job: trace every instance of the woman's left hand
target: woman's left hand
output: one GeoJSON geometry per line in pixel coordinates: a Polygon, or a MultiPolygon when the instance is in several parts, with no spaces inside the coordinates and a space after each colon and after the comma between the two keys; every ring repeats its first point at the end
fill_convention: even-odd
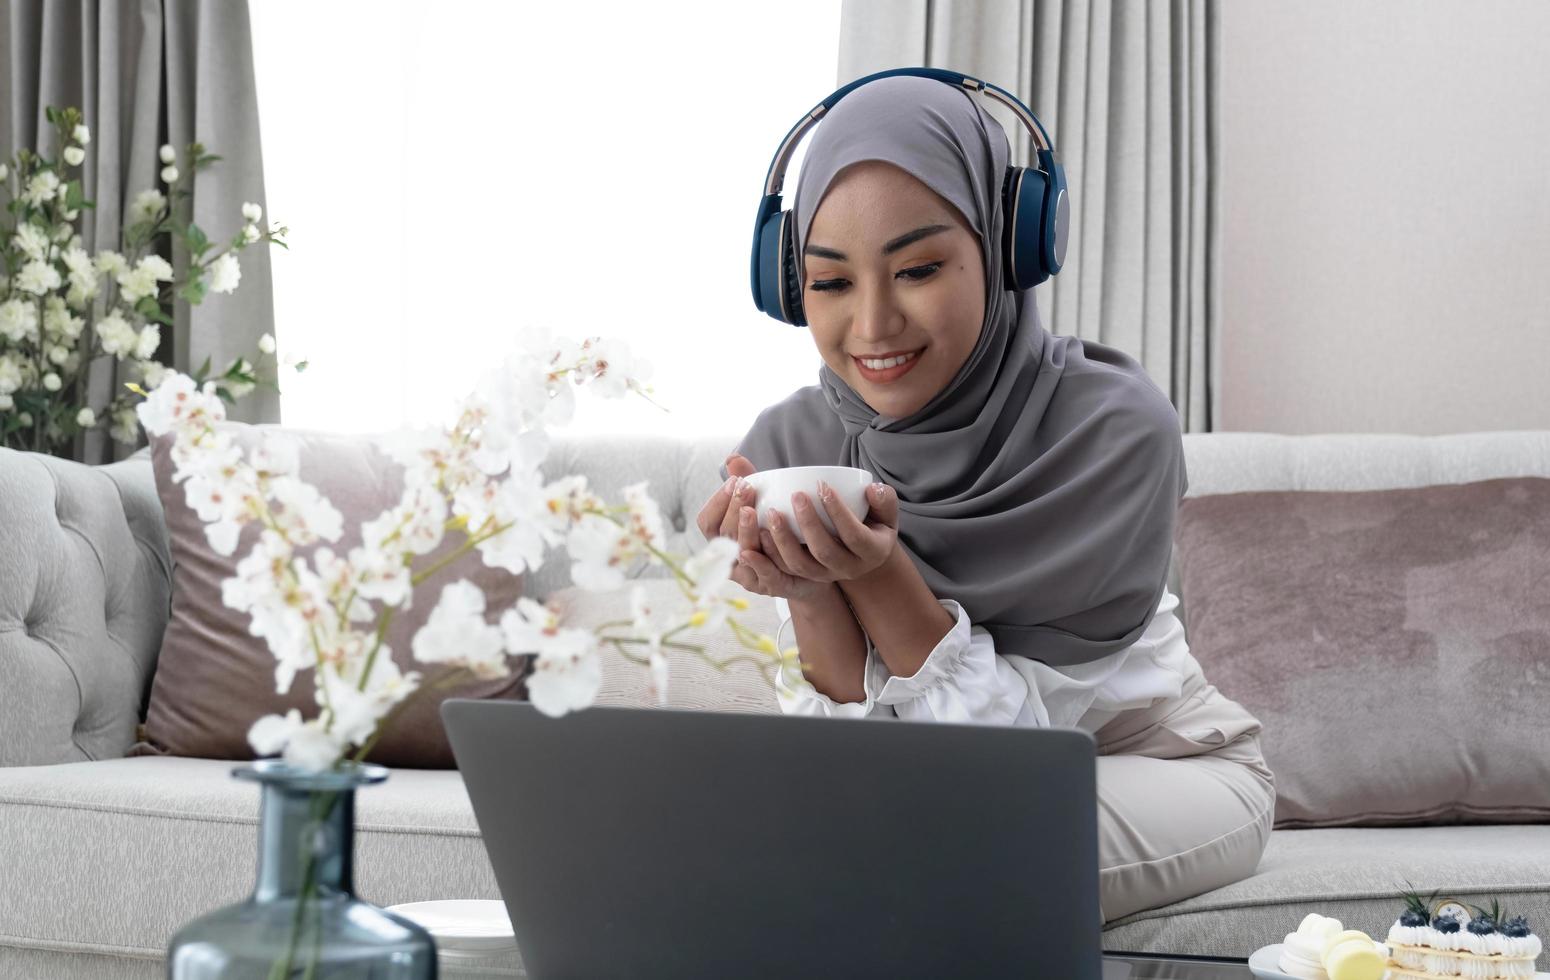
{"type": "Polygon", "coordinates": [[[792,495],[792,508],[806,541],[802,544],[778,512],[766,509],[768,527],[760,530],[761,551],[784,573],[816,581],[839,582],[859,578],[882,566],[897,545],[898,501],[892,486],[882,485],[881,492],[869,485],[865,498],[869,506],[866,522],[859,520],[827,486],[820,485],[820,500],[814,501],[801,491],[792,495]],[[821,505],[836,527],[838,536],[829,532],[814,509],[821,505]]]}

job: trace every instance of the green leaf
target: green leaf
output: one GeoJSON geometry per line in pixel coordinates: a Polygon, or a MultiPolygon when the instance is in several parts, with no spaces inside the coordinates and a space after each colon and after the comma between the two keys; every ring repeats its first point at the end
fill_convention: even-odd
{"type": "Polygon", "coordinates": [[[217,394],[221,399],[229,404],[234,404],[235,400],[228,390],[225,387],[217,386],[216,391],[217,394]]]}
{"type": "Polygon", "coordinates": [[[85,202],[84,192],[79,180],[71,180],[66,185],[66,199],[65,206],[68,211],[80,208],[85,202]]]}
{"type": "Polygon", "coordinates": [[[211,359],[208,355],[195,375],[196,379],[202,382],[209,371],[211,364],[211,359]]]}
{"type": "Polygon", "coordinates": [[[294,367],[296,371],[300,372],[305,370],[309,362],[305,360],[303,360],[296,363],[294,367]]]}
{"type": "Polygon", "coordinates": [[[196,276],[184,284],[178,291],[178,296],[195,305],[200,304],[207,294],[207,284],[202,276],[196,276]]]}
{"type": "Polygon", "coordinates": [[[207,235],[195,223],[190,223],[184,233],[185,244],[190,252],[197,257],[209,249],[210,245],[207,235]]]}

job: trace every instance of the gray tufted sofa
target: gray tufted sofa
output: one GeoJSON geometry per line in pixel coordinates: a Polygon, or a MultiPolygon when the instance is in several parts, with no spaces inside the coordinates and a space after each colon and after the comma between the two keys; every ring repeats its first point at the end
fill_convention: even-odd
{"type": "MultiPolygon", "coordinates": [[[[170,564],[160,508],[147,455],[96,468],[0,449],[0,980],[27,977],[163,977],[162,951],[178,924],[246,895],[253,884],[257,788],[230,778],[232,762],[124,756],[144,711],[170,600],[170,564]]],[[[1457,826],[1275,830],[1255,876],[1163,908],[1139,912],[1106,925],[1108,949],[1239,956],[1279,939],[1309,911],[1338,916],[1358,929],[1380,930],[1392,919],[1391,868],[1410,867],[1417,885],[1472,899],[1493,895],[1542,924],[1550,920],[1550,826],[1457,826]]],[[[1516,431],[1435,436],[1220,433],[1185,435],[1191,495],[1262,489],[1378,489],[1525,475],[1550,476],[1550,431],[1516,431]]],[[[499,897],[458,773],[401,769],[358,799],[357,885],[364,897],[383,905],[424,899],[499,897]]],[[[682,552],[703,543],[692,517],[716,485],[719,465],[737,437],[563,437],[545,464],[546,474],[583,473],[610,500],[628,483],[645,478],[672,525],[669,547],[682,552]]],[[[776,710],[745,688],[722,690],[706,675],[688,675],[675,691],[680,703],[776,710]]],[[[530,579],[528,593],[546,598],[570,586],[564,561],[552,561],[530,579]]],[[[612,673],[609,703],[630,703],[640,690],[612,673]]],[[[514,961],[469,965],[470,975],[513,975],[514,961]]],[[[753,613],[774,625],[773,602],[758,600],[753,613]]]]}

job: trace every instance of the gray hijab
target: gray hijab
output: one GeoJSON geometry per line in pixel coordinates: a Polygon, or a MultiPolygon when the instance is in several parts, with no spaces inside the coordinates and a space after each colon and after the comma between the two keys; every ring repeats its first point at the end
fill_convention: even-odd
{"type": "Polygon", "coordinates": [[[899,500],[898,539],[937,598],[958,600],[974,623],[990,631],[998,652],[1062,666],[1094,661],[1132,645],[1145,631],[1166,587],[1177,504],[1187,487],[1180,425],[1173,404],[1131,356],[1109,345],[1048,333],[1041,325],[1032,290],[1017,292],[1003,288],[1001,183],[1010,154],[1005,131],[970,92],[934,79],[895,75],[866,84],[841,99],[813,132],[794,196],[795,246],[800,257],[817,206],[840,169],[864,159],[897,164],[955,206],[980,238],[987,289],[984,320],[977,344],[949,384],[913,415],[898,419],[879,414],[825,363],[817,383],[761,411],[737,449],[760,470],[789,466],[837,464],[863,468],[895,489],[899,500]]]}

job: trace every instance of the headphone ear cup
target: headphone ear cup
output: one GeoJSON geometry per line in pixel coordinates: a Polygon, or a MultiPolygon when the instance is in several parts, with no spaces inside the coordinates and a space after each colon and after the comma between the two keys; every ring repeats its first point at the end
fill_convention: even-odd
{"type": "Polygon", "coordinates": [[[795,326],[806,326],[801,275],[796,259],[794,240],[794,219],[789,211],[782,212],[783,221],[781,239],[782,272],[781,276],[786,299],[787,322],[795,326]]]}
{"type": "Polygon", "coordinates": [[[759,228],[755,266],[757,273],[757,290],[756,301],[759,309],[781,322],[802,326],[799,291],[795,297],[796,303],[794,307],[791,283],[794,279],[789,234],[790,211],[773,211],[765,217],[759,228]]]}
{"type": "Polygon", "coordinates": [[[1003,182],[1003,231],[1004,283],[1006,288],[1024,291],[1046,280],[1052,273],[1045,263],[1044,234],[1046,175],[1038,169],[1009,166],[1003,182]]]}

